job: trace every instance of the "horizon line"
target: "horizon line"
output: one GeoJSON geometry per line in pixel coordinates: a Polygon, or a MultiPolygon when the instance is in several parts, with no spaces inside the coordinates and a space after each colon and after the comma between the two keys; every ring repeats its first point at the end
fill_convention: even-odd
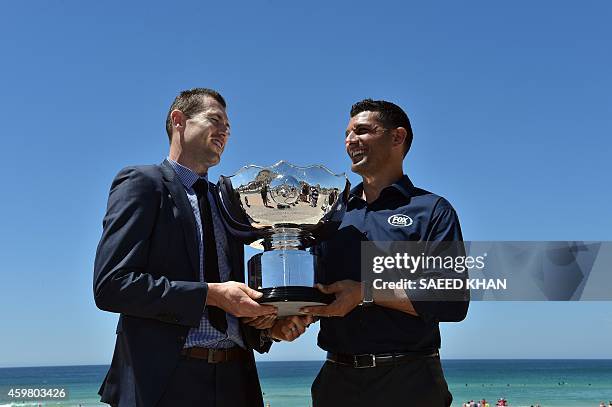
{"type": "MultiPolygon", "coordinates": [[[[612,361],[612,357],[607,357],[605,358],[441,358],[441,361],[539,361],[577,361],[581,360],[598,361],[612,361]]],[[[101,366],[110,366],[110,364],[72,364],[68,365],[49,365],[27,366],[0,366],[0,369],[40,368],[78,367],[101,366]]],[[[256,363],[273,363],[296,362],[324,362],[326,359],[308,359],[304,360],[292,360],[256,361],[256,363]]]]}

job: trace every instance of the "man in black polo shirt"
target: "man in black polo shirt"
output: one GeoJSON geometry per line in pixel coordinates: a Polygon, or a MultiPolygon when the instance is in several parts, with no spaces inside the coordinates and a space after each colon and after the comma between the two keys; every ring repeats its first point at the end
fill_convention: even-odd
{"type": "Polygon", "coordinates": [[[313,407],[374,406],[450,406],[452,399],[442,372],[438,351],[440,344],[439,322],[460,321],[466,317],[469,300],[468,291],[460,291],[456,301],[412,299],[410,290],[367,290],[361,279],[361,241],[417,241],[424,242],[463,241],[457,214],[447,200],[430,192],[415,187],[403,172],[402,163],[412,143],[412,130],[406,113],[394,103],[366,99],[352,106],[345,140],[346,150],[352,162],[352,171],[362,176],[362,182],[351,191],[346,214],[339,229],[332,238],[316,247],[324,285],[318,285],[322,292],[335,294],[336,300],[328,306],[304,308],[304,312],[322,317],[318,345],[328,352],[327,360],[312,386],[313,407]]]}

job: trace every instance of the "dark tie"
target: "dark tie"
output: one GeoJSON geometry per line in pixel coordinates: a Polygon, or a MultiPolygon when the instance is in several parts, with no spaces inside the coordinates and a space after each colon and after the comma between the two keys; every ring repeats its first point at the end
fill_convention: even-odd
{"type": "MultiPolygon", "coordinates": [[[[220,282],[220,278],[216,245],[213,222],[210,203],[208,197],[208,182],[203,179],[199,179],[193,186],[193,188],[197,195],[203,232],[204,248],[204,278],[207,283],[216,283],[220,282]]],[[[207,306],[209,321],[214,328],[223,333],[227,332],[227,321],[225,313],[222,309],[214,306],[207,306]]]]}

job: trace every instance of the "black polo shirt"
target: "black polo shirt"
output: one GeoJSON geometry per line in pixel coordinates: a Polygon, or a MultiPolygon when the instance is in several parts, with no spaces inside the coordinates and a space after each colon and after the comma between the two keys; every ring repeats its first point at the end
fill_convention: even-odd
{"type": "MultiPolygon", "coordinates": [[[[330,239],[319,244],[313,251],[319,256],[319,279],[326,284],[346,279],[361,281],[361,241],[462,241],[462,236],[459,221],[455,211],[447,200],[430,192],[415,187],[406,175],[382,191],[378,199],[369,204],[361,198],[363,189],[362,183],[351,191],[345,216],[338,230],[330,239]],[[388,219],[394,215],[406,215],[413,221],[408,227],[392,226],[388,219]]],[[[321,348],[330,352],[354,354],[400,352],[436,349],[440,347],[439,321],[459,321],[466,317],[469,295],[465,295],[465,301],[413,301],[413,305],[419,316],[413,316],[403,312],[375,305],[367,308],[357,307],[344,317],[321,318],[318,343],[321,348]]]]}

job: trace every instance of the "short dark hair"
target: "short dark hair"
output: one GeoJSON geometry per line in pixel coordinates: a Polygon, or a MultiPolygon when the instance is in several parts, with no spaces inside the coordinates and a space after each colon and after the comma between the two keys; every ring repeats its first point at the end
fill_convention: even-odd
{"type": "Polygon", "coordinates": [[[170,142],[172,139],[172,125],[171,112],[174,110],[179,110],[184,113],[187,118],[191,118],[192,117],[203,109],[203,101],[204,97],[211,97],[221,104],[226,109],[226,103],[224,99],[217,91],[206,88],[194,88],[192,89],[182,91],[174,100],[169,109],[166,121],[166,129],[170,142]]]}
{"type": "Polygon", "coordinates": [[[407,134],[404,143],[405,145],[404,158],[412,146],[413,134],[409,119],[406,113],[396,104],[383,100],[373,100],[369,98],[356,103],[351,107],[350,116],[351,118],[360,113],[366,111],[376,112],[379,120],[385,129],[394,129],[400,127],[406,129],[407,134]]]}

